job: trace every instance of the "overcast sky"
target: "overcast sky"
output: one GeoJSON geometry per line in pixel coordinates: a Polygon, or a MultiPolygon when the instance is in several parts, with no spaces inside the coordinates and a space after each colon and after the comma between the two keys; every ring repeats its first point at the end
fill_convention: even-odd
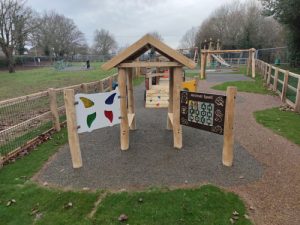
{"type": "Polygon", "coordinates": [[[178,47],[181,38],[188,29],[199,26],[205,18],[220,5],[232,1],[230,0],[63,0],[27,0],[27,4],[37,11],[42,12],[45,10],[53,10],[74,20],[80,30],[84,33],[89,44],[92,44],[94,30],[103,28],[109,30],[114,36],[120,46],[131,44],[142,36],[148,32],[156,31],[160,33],[164,39],[165,43],[175,48],[178,47]]]}

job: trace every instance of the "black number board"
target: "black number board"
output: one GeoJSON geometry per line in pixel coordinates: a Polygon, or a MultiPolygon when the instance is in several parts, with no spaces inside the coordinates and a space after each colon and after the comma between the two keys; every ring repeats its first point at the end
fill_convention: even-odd
{"type": "Polygon", "coordinates": [[[180,93],[180,124],[183,125],[196,128],[223,135],[224,131],[225,108],[226,106],[226,96],[192,92],[182,91],[180,93]]]}

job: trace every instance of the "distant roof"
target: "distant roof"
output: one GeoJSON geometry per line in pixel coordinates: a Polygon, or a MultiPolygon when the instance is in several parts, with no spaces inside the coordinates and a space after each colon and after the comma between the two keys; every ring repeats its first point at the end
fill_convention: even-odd
{"type": "Polygon", "coordinates": [[[159,53],[167,58],[171,61],[177,62],[193,70],[196,66],[195,61],[191,60],[175,50],[171,48],[159,40],[148,34],[144,36],[139,40],[121,52],[113,58],[101,66],[105,70],[113,69],[111,68],[116,67],[121,63],[131,61],[135,59],[153,47],[155,51],[159,52],[159,53]]]}

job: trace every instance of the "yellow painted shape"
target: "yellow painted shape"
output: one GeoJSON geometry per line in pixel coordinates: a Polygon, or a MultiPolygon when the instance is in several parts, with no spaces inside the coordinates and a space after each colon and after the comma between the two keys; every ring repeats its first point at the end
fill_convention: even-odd
{"type": "Polygon", "coordinates": [[[80,99],[83,103],[85,108],[89,108],[93,106],[94,104],[94,102],[89,99],[88,99],[84,97],[80,97],[80,99]]]}
{"type": "Polygon", "coordinates": [[[182,83],[182,89],[192,92],[196,92],[196,80],[189,80],[191,81],[186,81],[182,83]]]}

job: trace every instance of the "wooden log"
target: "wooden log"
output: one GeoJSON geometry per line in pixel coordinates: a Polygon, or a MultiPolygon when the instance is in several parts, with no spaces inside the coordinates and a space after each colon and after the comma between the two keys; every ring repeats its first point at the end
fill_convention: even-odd
{"type": "Polygon", "coordinates": [[[247,64],[247,74],[245,75],[249,76],[250,75],[250,71],[251,67],[250,64],[251,66],[252,52],[253,51],[249,50],[249,54],[247,64]]]}
{"type": "Polygon", "coordinates": [[[104,91],[103,81],[101,79],[99,82],[99,93],[105,92],[104,91]]]}
{"type": "Polygon", "coordinates": [[[127,63],[123,63],[119,64],[119,68],[126,68],[143,67],[149,68],[158,67],[180,67],[183,65],[176,62],[146,62],[138,61],[140,62],[135,61],[133,62],[127,63]]]}
{"type": "MultiPolygon", "coordinates": [[[[173,113],[173,88],[174,82],[173,84],[174,76],[174,70],[173,68],[169,68],[169,100],[168,109],[168,113],[173,113]]],[[[172,130],[173,129],[172,122],[173,121],[170,121],[169,115],[167,118],[167,128],[168,130],[172,130]]]]}
{"type": "Polygon", "coordinates": [[[288,81],[289,71],[287,71],[289,70],[285,71],[284,78],[283,86],[282,86],[281,101],[284,102],[285,102],[286,98],[286,94],[288,86],[288,81]]]}
{"type": "Polygon", "coordinates": [[[206,77],[206,66],[207,58],[208,54],[206,53],[201,53],[201,66],[200,71],[201,69],[200,74],[200,79],[205,79],[206,77]]]}
{"type": "Polygon", "coordinates": [[[61,129],[59,120],[59,116],[57,102],[57,98],[55,89],[51,88],[48,89],[49,97],[50,111],[51,111],[53,119],[53,127],[54,127],[56,131],[60,131],[61,129]]]}
{"type": "Polygon", "coordinates": [[[295,110],[296,112],[300,113],[300,76],[298,79],[297,91],[296,95],[295,110]]]}
{"type": "Polygon", "coordinates": [[[182,68],[175,68],[174,70],[173,83],[173,128],[174,148],[181,149],[182,147],[182,127],[180,124],[180,92],[182,84],[183,79],[182,74],[183,76],[183,72],[182,68]]]}
{"type": "Polygon", "coordinates": [[[123,68],[119,68],[118,75],[118,80],[120,96],[120,108],[121,114],[120,135],[121,150],[128,150],[129,146],[129,131],[128,118],[127,103],[126,84],[126,80],[127,74],[125,69],[123,68]]]}
{"type": "Polygon", "coordinates": [[[112,91],[113,89],[113,77],[111,77],[113,76],[109,77],[108,81],[109,83],[109,91],[112,91]]]}
{"type": "Polygon", "coordinates": [[[252,78],[255,78],[256,74],[255,71],[256,73],[255,68],[255,49],[252,49],[252,78]]]}
{"type": "Polygon", "coordinates": [[[235,103],[235,99],[237,92],[237,88],[235,87],[229,87],[227,88],[226,97],[227,95],[226,102],[225,116],[224,127],[224,140],[222,158],[223,165],[228,166],[232,166],[233,162],[233,157],[234,137],[234,128],[233,130],[234,122],[234,115],[235,103]]]}
{"type": "MultiPolygon", "coordinates": [[[[127,68],[128,80],[128,113],[131,114],[135,114],[134,93],[133,95],[133,71],[130,67],[128,70],[127,68]]],[[[136,128],[136,121],[134,116],[130,126],[130,130],[135,130],[136,128]]]]}
{"type": "Polygon", "coordinates": [[[83,94],[84,93],[88,93],[88,85],[85,83],[84,82],[81,86],[83,94]]]}
{"type": "Polygon", "coordinates": [[[276,66],[275,72],[273,84],[273,91],[276,92],[277,90],[278,83],[278,79],[279,71],[277,67],[276,66]]]}
{"type": "Polygon", "coordinates": [[[74,90],[72,89],[68,89],[64,90],[64,97],[66,112],[67,122],[68,138],[71,156],[72,160],[73,168],[78,168],[82,167],[82,160],[80,147],[78,134],[77,131],[77,127],[76,114],[75,107],[74,102],[75,104],[74,90]]]}
{"type": "Polygon", "coordinates": [[[272,65],[269,65],[267,76],[267,86],[269,87],[271,79],[272,73],[272,65]]]}

